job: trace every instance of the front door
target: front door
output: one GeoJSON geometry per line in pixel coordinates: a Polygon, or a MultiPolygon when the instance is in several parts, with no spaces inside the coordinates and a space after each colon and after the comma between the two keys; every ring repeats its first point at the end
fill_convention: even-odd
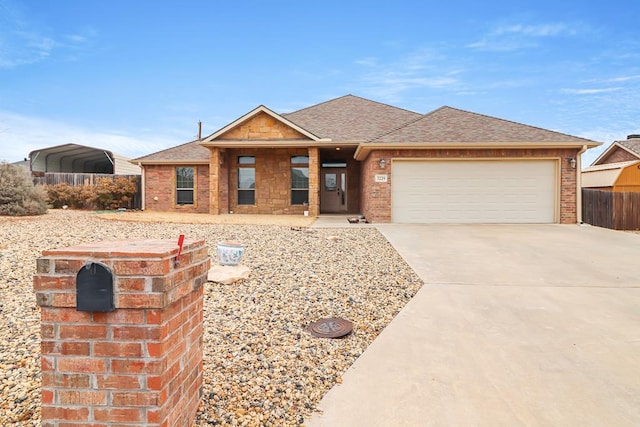
{"type": "Polygon", "coordinates": [[[321,201],[321,212],[330,213],[338,213],[347,211],[346,176],[346,169],[326,168],[328,169],[322,169],[320,203],[321,201]]]}

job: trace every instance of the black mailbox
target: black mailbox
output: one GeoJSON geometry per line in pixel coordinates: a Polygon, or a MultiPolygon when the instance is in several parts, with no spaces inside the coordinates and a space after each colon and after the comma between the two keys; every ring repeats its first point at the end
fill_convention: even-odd
{"type": "Polygon", "coordinates": [[[105,266],[98,263],[88,262],[78,273],[76,279],[76,289],[77,303],[76,308],[78,311],[101,312],[115,311],[113,285],[113,276],[111,271],[105,266]]]}

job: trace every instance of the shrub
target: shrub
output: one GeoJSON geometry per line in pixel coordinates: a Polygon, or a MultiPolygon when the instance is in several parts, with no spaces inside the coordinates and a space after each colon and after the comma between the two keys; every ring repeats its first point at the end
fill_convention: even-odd
{"type": "Polygon", "coordinates": [[[11,165],[5,162],[0,163],[0,215],[20,216],[37,215],[45,214],[47,210],[46,199],[46,195],[42,187],[34,185],[28,170],[20,166],[11,165]]]}
{"type": "Polygon", "coordinates": [[[96,185],[71,186],[65,183],[46,186],[49,203],[55,208],[60,208],[65,205],[75,209],[115,209],[126,206],[133,198],[137,191],[136,178],[131,178],[119,177],[114,180],[110,178],[102,178],[98,180],[96,185]]]}
{"type": "Polygon", "coordinates": [[[74,201],[76,197],[75,193],[76,193],[75,187],[73,187],[65,183],[50,185],[46,185],[45,187],[47,194],[47,198],[50,205],[54,208],[60,208],[65,205],[72,206],[74,201]]]}

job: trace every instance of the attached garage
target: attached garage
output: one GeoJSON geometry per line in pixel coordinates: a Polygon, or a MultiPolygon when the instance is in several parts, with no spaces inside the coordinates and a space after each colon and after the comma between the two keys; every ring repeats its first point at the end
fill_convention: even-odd
{"type": "Polygon", "coordinates": [[[530,159],[490,160],[414,160],[394,159],[392,165],[392,222],[401,223],[558,223],[559,173],[558,160],[548,159],[534,160],[530,159]]]}

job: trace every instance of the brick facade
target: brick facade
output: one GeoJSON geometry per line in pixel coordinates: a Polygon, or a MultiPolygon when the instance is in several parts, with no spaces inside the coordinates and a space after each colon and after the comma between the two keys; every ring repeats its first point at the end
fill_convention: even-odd
{"type": "Polygon", "coordinates": [[[480,150],[462,149],[432,150],[384,150],[372,151],[362,163],[361,195],[361,212],[370,222],[391,222],[392,207],[391,209],[392,163],[392,158],[422,158],[426,159],[449,158],[475,158],[479,159],[488,158],[534,158],[541,158],[558,159],[561,166],[560,175],[560,193],[559,222],[563,224],[577,223],[577,199],[576,188],[578,171],[570,166],[566,160],[571,157],[576,158],[579,149],[484,149],[480,150]],[[383,183],[376,183],[373,178],[377,174],[386,174],[389,182],[383,183]],[[385,158],[387,164],[384,170],[380,168],[379,163],[380,158],[385,158]]]}
{"type": "Polygon", "coordinates": [[[144,202],[145,210],[153,211],[172,212],[199,213],[209,213],[209,207],[210,198],[209,189],[209,165],[144,165],[144,179],[145,183],[144,198],[144,202]],[[191,167],[195,168],[194,179],[194,205],[178,205],[176,202],[176,167],[191,167]]]}
{"type": "Polygon", "coordinates": [[[199,405],[202,380],[203,334],[203,288],[210,262],[205,241],[186,241],[178,265],[174,264],[178,249],[176,243],[164,240],[138,241],[125,240],[81,245],[75,247],[45,251],[37,261],[37,272],[33,281],[37,301],[41,308],[42,394],[42,426],[53,427],[89,425],[99,427],[120,425],[135,426],[190,426],[199,405]],[[115,311],[107,312],[76,311],[76,275],[88,261],[102,264],[113,272],[115,311]]]}

